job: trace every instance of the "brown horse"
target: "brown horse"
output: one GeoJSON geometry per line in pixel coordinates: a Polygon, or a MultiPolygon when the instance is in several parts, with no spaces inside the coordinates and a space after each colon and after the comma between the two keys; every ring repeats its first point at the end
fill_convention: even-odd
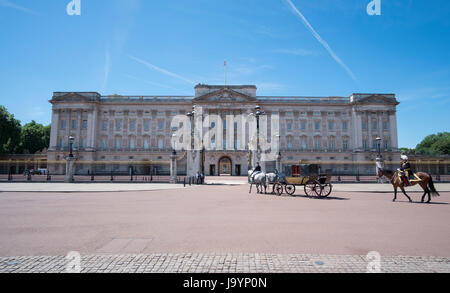
{"type": "MultiPolygon", "coordinates": [[[[436,189],[435,189],[432,177],[428,174],[423,172],[417,172],[416,175],[423,181],[417,182],[411,182],[411,186],[418,184],[421,186],[424,191],[421,201],[423,203],[426,195],[428,194],[428,199],[427,203],[430,203],[431,199],[431,194],[434,196],[440,196],[436,189]]],[[[404,195],[408,198],[409,202],[412,202],[411,198],[406,194],[404,184],[398,175],[398,171],[394,172],[390,170],[378,169],[377,178],[384,176],[390,180],[394,188],[394,197],[393,201],[395,202],[397,197],[397,189],[399,186],[404,195]]]]}

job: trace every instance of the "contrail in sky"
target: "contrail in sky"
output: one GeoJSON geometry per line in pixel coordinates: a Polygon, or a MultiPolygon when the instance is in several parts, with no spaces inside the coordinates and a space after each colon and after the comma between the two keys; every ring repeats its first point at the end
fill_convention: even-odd
{"type": "Polygon", "coordinates": [[[28,13],[37,15],[39,14],[34,11],[16,4],[11,2],[12,1],[4,0],[0,0],[0,6],[11,8],[22,11],[28,13]]]}
{"type": "Polygon", "coordinates": [[[305,25],[311,32],[316,39],[320,42],[333,58],[336,62],[342,66],[351,77],[352,79],[356,81],[356,77],[353,73],[347,66],[335,53],[328,44],[315,30],[304,16],[297,8],[292,2],[291,0],[286,0],[286,1],[292,9],[294,13],[298,15],[301,19],[305,25]]]}
{"type": "Polygon", "coordinates": [[[160,72],[167,75],[181,80],[186,82],[190,84],[194,84],[194,82],[188,79],[176,74],[164,69],[158,67],[148,62],[133,56],[129,55],[129,59],[130,58],[152,69],[160,72]]]}

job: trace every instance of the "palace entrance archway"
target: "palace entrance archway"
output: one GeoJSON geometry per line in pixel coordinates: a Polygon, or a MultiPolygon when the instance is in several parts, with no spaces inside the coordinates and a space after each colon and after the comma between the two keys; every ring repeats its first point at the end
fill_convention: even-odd
{"type": "Polygon", "coordinates": [[[218,172],[219,176],[222,175],[232,175],[232,162],[230,158],[228,157],[222,157],[219,161],[219,167],[218,172]]]}

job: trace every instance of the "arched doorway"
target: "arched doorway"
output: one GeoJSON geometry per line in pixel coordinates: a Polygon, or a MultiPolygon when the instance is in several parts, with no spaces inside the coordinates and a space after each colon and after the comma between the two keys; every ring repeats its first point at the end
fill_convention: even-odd
{"type": "Polygon", "coordinates": [[[230,158],[228,157],[222,157],[219,161],[219,165],[218,163],[219,168],[218,172],[219,176],[224,175],[232,175],[232,162],[230,158]]]}

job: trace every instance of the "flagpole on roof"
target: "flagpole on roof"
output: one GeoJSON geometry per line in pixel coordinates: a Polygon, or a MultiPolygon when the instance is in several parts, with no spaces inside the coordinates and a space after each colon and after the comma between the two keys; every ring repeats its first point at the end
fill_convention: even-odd
{"type": "Polygon", "coordinates": [[[227,83],[226,68],[227,64],[225,59],[224,64],[224,84],[226,87],[227,83]]]}

